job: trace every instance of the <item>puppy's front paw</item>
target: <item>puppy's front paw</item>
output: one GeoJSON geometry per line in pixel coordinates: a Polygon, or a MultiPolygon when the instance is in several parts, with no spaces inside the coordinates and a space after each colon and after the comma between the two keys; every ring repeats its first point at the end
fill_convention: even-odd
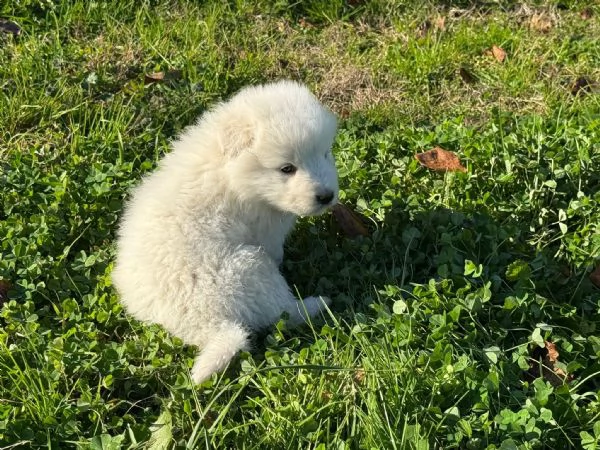
{"type": "Polygon", "coordinates": [[[324,296],[312,296],[304,299],[300,302],[298,306],[301,314],[305,321],[317,315],[327,307],[331,304],[331,298],[324,296]]]}
{"type": "Polygon", "coordinates": [[[330,306],[332,302],[332,301],[329,297],[325,296],[319,296],[315,297],[311,297],[309,298],[314,298],[318,301],[319,301],[326,306],[330,306]]]}

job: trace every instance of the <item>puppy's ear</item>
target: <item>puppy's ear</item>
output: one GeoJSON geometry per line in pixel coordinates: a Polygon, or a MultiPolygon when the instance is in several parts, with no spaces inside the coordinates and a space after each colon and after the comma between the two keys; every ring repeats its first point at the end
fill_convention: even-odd
{"type": "Polygon", "coordinates": [[[219,139],[223,153],[227,156],[235,157],[245,150],[252,148],[257,136],[257,126],[249,118],[240,116],[235,118],[230,118],[221,128],[219,139]]]}

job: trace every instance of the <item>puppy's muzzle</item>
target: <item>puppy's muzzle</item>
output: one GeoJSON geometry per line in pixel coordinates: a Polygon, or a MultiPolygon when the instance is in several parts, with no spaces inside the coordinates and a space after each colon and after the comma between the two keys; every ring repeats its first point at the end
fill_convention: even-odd
{"type": "Polygon", "coordinates": [[[334,196],[334,192],[329,190],[327,190],[316,195],[316,201],[321,205],[327,205],[333,200],[334,196]]]}

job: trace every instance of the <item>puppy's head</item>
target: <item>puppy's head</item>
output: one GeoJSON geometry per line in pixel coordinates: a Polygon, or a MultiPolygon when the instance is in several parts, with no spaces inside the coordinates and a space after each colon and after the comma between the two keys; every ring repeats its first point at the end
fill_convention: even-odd
{"type": "Polygon", "coordinates": [[[338,200],[338,182],[334,159],[331,150],[336,131],[336,118],[303,86],[293,82],[285,81],[272,84],[244,89],[222,106],[223,112],[219,125],[221,146],[226,159],[226,173],[229,178],[229,186],[242,200],[250,205],[257,202],[263,202],[276,209],[298,215],[315,215],[323,212],[338,200]]]}

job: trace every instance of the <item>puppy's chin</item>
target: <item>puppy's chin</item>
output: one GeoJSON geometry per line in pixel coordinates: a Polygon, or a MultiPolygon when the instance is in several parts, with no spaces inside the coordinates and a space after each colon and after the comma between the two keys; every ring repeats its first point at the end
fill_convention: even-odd
{"type": "Polygon", "coordinates": [[[281,212],[294,215],[299,217],[318,216],[323,214],[338,203],[337,195],[328,205],[322,205],[315,202],[306,201],[306,202],[293,201],[289,203],[271,202],[270,205],[281,212]]]}
{"type": "Polygon", "coordinates": [[[337,199],[326,205],[315,205],[311,210],[306,212],[302,214],[299,215],[303,216],[317,216],[321,215],[325,213],[329,210],[336,204],[337,204],[337,199]]]}
{"type": "Polygon", "coordinates": [[[318,216],[326,212],[332,205],[327,206],[316,206],[308,208],[304,207],[305,208],[297,208],[299,207],[291,208],[282,208],[280,205],[276,208],[283,213],[292,214],[298,217],[303,217],[318,216]]]}

